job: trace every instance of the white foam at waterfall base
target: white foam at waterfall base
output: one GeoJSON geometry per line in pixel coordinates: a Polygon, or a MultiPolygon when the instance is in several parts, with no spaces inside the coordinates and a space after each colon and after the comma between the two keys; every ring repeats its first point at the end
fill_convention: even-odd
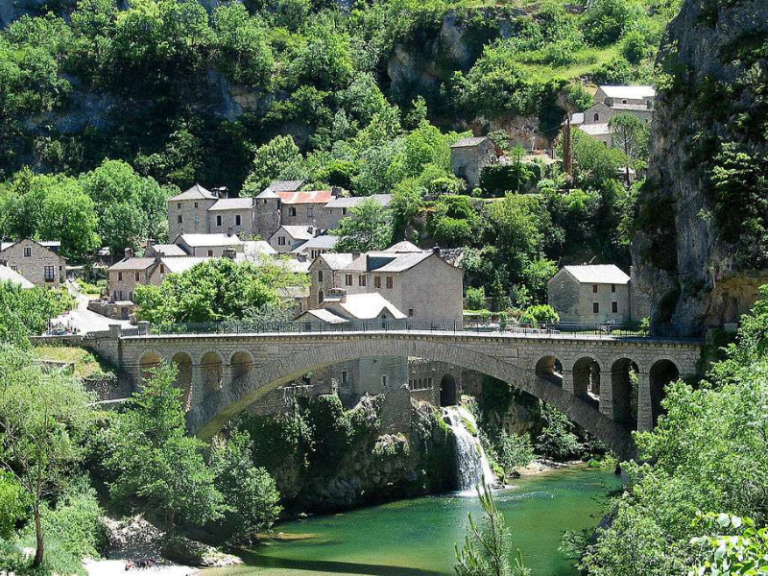
{"type": "Polygon", "coordinates": [[[483,479],[488,486],[493,486],[497,483],[479,439],[473,435],[467,427],[467,422],[475,430],[477,430],[477,424],[473,415],[464,407],[443,407],[443,417],[453,432],[455,437],[457,474],[460,493],[464,495],[476,495],[478,487],[482,485],[483,479]]]}

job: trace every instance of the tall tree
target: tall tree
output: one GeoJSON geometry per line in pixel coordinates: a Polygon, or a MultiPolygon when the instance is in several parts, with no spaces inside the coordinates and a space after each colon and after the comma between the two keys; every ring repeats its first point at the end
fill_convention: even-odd
{"type": "Polygon", "coordinates": [[[625,182],[628,187],[631,183],[630,178],[630,164],[639,159],[641,154],[643,134],[645,130],[645,126],[643,122],[635,116],[630,114],[623,113],[612,117],[609,121],[609,125],[613,145],[621,149],[624,153],[626,159],[625,166],[625,182]]]}
{"type": "Polygon", "coordinates": [[[41,516],[41,506],[44,499],[58,495],[71,477],[82,454],[80,447],[91,418],[89,406],[90,396],[83,388],[80,382],[59,372],[44,372],[28,355],[6,345],[0,345],[0,465],[13,475],[29,496],[32,506],[37,544],[33,565],[38,568],[43,563],[45,551],[45,537],[41,516]]]}
{"type": "Polygon", "coordinates": [[[339,238],[335,249],[339,252],[363,252],[386,249],[392,242],[392,219],[390,210],[372,198],[367,198],[356,207],[352,209],[352,215],[342,219],[338,227],[334,232],[339,238]]]}

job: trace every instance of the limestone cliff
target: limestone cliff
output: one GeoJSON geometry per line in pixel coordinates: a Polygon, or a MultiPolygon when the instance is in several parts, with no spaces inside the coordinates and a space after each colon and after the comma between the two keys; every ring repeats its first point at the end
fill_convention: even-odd
{"type": "Polygon", "coordinates": [[[653,147],[648,180],[639,197],[638,228],[632,248],[635,275],[633,289],[650,296],[652,317],[657,330],[685,335],[702,334],[707,328],[735,321],[753,304],[759,285],[768,282],[766,251],[768,220],[768,186],[766,182],[766,142],[768,127],[767,73],[768,3],[763,0],[685,0],[680,15],[669,25],[658,61],[659,91],[652,132],[653,147]]]}

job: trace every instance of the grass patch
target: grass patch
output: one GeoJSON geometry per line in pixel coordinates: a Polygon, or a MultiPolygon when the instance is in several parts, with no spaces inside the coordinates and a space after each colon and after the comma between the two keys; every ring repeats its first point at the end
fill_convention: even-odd
{"type": "Polygon", "coordinates": [[[36,346],[34,351],[37,358],[43,361],[74,363],[74,376],[80,379],[96,378],[103,375],[113,373],[113,369],[91,352],[83,348],[51,345],[36,346]]]}

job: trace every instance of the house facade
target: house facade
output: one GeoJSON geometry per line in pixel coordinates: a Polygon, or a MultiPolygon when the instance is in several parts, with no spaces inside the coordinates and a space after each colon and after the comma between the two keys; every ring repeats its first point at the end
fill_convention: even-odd
{"type": "Polygon", "coordinates": [[[157,258],[135,258],[128,255],[125,259],[111,266],[108,271],[108,288],[110,300],[118,302],[129,301],[134,301],[134,293],[137,286],[151,284],[151,276],[154,266],[160,260],[157,258]]]}
{"type": "Polygon", "coordinates": [[[565,266],[548,281],[548,302],[558,313],[562,323],[570,323],[590,325],[610,322],[620,326],[632,320],[630,306],[630,277],[614,265],[586,265],[582,266],[565,266]]]}
{"type": "Polygon", "coordinates": [[[183,249],[188,256],[213,258],[223,257],[226,251],[233,250],[236,252],[243,252],[244,246],[239,237],[233,234],[217,234],[183,234],[176,238],[174,243],[183,249]]]}
{"type": "Polygon", "coordinates": [[[488,137],[473,137],[460,140],[451,146],[451,162],[452,172],[458,177],[466,180],[470,190],[479,186],[481,171],[488,165],[495,164],[498,160],[494,144],[488,137]]]}
{"type": "Polygon", "coordinates": [[[53,241],[49,242],[25,239],[17,242],[3,243],[0,247],[0,263],[21,275],[36,286],[58,288],[66,280],[67,261],[60,253],[60,242],[53,241]]]}
{"type": "Polygon", "coordinates": [[[620,114],[632,114],[647,124],[652,120],[656,93],[652,86],[600,86],[594,97],[594,105],[582,113],[575,113],[571,120],[572,125],[578,126],[582,131],[599,140],[609,147],[613,146],[609,123],[612,118],[620,114]]]}

